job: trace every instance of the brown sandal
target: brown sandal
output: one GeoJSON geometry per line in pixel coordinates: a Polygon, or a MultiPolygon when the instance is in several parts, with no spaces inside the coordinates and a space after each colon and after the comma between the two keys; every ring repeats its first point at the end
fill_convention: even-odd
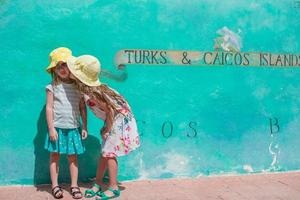
{"type": "Polygon", "coordinates": [[[82,192],[81,192],[79,187],[70,187],[70,189],[73,199],[81,199],[83,196],[82,192]],[[77,197],[77,194],[81,194],[79,195],[77,197]]]}
{"type": "Polygon", "coordinates": [[[63,191],[60,186],[56,186],[52,188],[52,195],[55,197],[53,198],[59,199],[63,198],[63,191]]]}

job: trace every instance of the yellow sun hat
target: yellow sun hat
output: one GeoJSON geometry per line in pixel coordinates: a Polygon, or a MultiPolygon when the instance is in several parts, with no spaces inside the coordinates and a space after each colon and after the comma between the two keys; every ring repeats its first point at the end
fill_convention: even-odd
{"type": "Polygon", "coordinates": [[[97,86],[101,85],[101,84],[98,77],[100,73],[101,69],[101,65],[99,60],[95,57],[90,55],[81,55],[83,56],[75,57],[71,56],[67,61],[67,65],[71,73],[83,83],[89,86],[97,86]]]}
{"type": "Polygon", "coordinates": [[[72,51],[69,49],[65,47],[60,47],[55,49],[49,54],[50,65],[46,68],[46,70],[49,74],[53,68],[56,66],[59,61],[67,62],[67,59],[71,57],[72,55],[72,51]]]}

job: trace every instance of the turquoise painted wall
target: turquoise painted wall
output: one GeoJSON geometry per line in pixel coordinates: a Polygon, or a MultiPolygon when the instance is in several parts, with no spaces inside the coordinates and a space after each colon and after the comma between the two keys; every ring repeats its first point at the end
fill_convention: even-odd
{"type": "MultiPolygon", "coordinates": [[[[124,73],[117,70],[113,64],[114,55],[118,50],[126,48],[197,50],[212,50],[216,31],[224,26],[236,31],[240,29],[243,42],[242,51],[255,51],[293,53],[300,53],[300,2],[292,0],[284,1],[279,0],[247,1],[154,0],[108,1],[81,0],[67,1],[0,0],[0,38],[1,42],[0,55],[0,109],[1,113],[0,128],[0,185],[49,183],[48,161],[49,155],[43,148],[45,136],[47,129],[45,117],[45,85],[50,82],[50,77],[43,71],[48,64],[48,55],[51,50],[60,46],[67,46],[73,50],[74,55],[89,54],[97,56],[101,61],[103,69],[111,71],[116,76],[104,76],[101,80],[116,89],[128,99],[136,116],[141,134],[142,147],[127,157],[120,158],[119,180],[182,177],[192,177],[215,174],[240,174],[270,171],[287,171],[300,169],[299,143],[300,135],[300,70],[296,68],[276,69],[271,68],[193,67],[169,66],[171,67],[129,66],[124,73]]],[[[94,176],[99,148],[98,130],[102,123],[89,112],[88,123],[90,136],[85,142],[88,151],[80,157],[80,181],[87,181],[94,176]]],[[[61,181],[69,181],[66,159],[62,159],[61,181]]]]}

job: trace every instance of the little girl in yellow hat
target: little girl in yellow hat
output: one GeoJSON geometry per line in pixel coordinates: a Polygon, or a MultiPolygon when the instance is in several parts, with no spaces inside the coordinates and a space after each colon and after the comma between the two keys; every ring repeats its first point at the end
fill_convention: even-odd
{"type": "Polygon", "coordinates": [[[73,80],[69,78],[70,71],[69,70],[66,63],[67,59],[72,56],[72,52],[68,48],[63,47],[53,50],[50,54],[50,65],[46,68],[47,72],[51,73],[53,79],[51,83],[45,87],[47,96],[46,105],[46,115],[48,127],[48,134],[45,143],[45,149],[50,152],[50,173],[52,185],[52,193],[55,198],[63,198],[63,192],[61,188],[58,184],[59,160],[61,154],[67,154],[71,178],[71,188],[70,186],[71,193],[74,199],[82,198],[82,194],[77,184],[78,172],[77,154],[81,154],[86,150],[81,140],[87,138],[86,109],[85,104],[81,94],[77,90],[73,80]],[[82,118],[83,126],[82,131],[80,128],[80,117],[82,118]]]}
{"type": "Polygon", "coordinates": [[[76,57],[70,57],[67,61],[67,65],[71,73],[70,78],[74,79],[79,91],[83,93],[86,104],[90,107],[94,114],[105,121],[105,123],[100,132],[102,137],[101,154],[98,163],[96,178],[96,182],[93,187],[85,192],[85,197],[89,198],[97,195],[96,199],[111,199],[120,195],[120,190],[118,189],[117,180],[118,166],[117,157],[126,155],[140,146],[140,141],[135,118],[127,101],[117,92],[106,85],[100,83],[98,76],[100,72],[100,62],[94,56],[86,55],[76,57]],[[109,178],[109,186],[107,190],[103,191],[104,186],[102,179],[106,168],[108,168],[109,178]]]}

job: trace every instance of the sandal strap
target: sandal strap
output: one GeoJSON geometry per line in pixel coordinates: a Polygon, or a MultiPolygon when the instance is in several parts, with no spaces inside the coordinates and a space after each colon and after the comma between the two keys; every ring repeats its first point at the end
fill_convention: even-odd
{"type": "Polygon", "coordinates": [[[114,190],[114,189],[110,187],[107,189],[115,194],[113,195],[119,196],[120,194],[120,190],[116,189],[118,190],[114,190]]]}
{"type": "Polygon", "coordinates": [[[79,190],[80,192],[80,188],[76,186],[77,187],[70,187],[71,190],[79,190]]]}
{"type": "Polygon", "coordinates": [[[101,188],[101,186],[96,183],[94,183],[93,186],[94,187],[98,189],[99,191],[101,188]]]}
{"type": "MultiPolygon", "coordinates": [[[[55,197],[59,197],[56,195],[60,192],[63,192],[61,190],[57,190],[53,193],[55,197]]],[[[61,196],[63,194],[61,193],[59,196],[61,196]]]]}
{"type": "Polygon", "coordinates": [[[60,186],[54,186],[56,187],[52,188],[52,194],[56,197],[61,197],[63,195],[63,191],[60,186]],[[56,195],[60,192],[62,193],[60,195],[56,195]]]}
{"type": "Polygon", "coordinates": [[[117,197],[121,196],[120,195],[120,190],[115,190],[110,187],[106,190],[112,191],[110,192],[113,192],[114,195],[113,196],[109,196],[107,195],[103,192],[101,192],[97,193],[97,197],[98,195],[102,200],[102,198],[105,199],[109,199],[117,197]]]}
{"type": "Polygon", "coordinates": [[[99,190],[99,191],[94,194],[98,196],[101,197],[102,193],[104,192],[102,191],[99,190]]]}
{"type": "Polygon", "coordinates": [[[72,192],[72,194],[73,196],[77,194],[83,194],[79,191],[76,191],[72,192]]]}
{"type": "Polygon", "coordinates": [[[95,195],[100,196],[100,194],[102,190],[101,186],[96,183],[94,183],[92,187],[95,187],[98,191],[95,192],[93,189],[89,189],[85,191],[85,196],[86,198],[90,198],[95,196],[97,196],[95,195]],[[90,196],[87,196],[88,195],[90,196]]]}
{"type": "Polygon", "coordinates": [[[61,190],[61,187],[57,185],[58,186],[56,186],[52,188],[52,192],[54,192],[54,190],[61,190]]]}
{"type": "Polygon", "coordinates": [[[93,190],[89,189],[85,191],[85,195],[88,194],[95,196],[94,195],[96,194],[93,190]]]}
{"type": "Polygon", "coordinates": [[[83,193],[81,192],[79,187],[71,187],[70,190],[71,188],[71,193],[74,194],[83,193]]]}

